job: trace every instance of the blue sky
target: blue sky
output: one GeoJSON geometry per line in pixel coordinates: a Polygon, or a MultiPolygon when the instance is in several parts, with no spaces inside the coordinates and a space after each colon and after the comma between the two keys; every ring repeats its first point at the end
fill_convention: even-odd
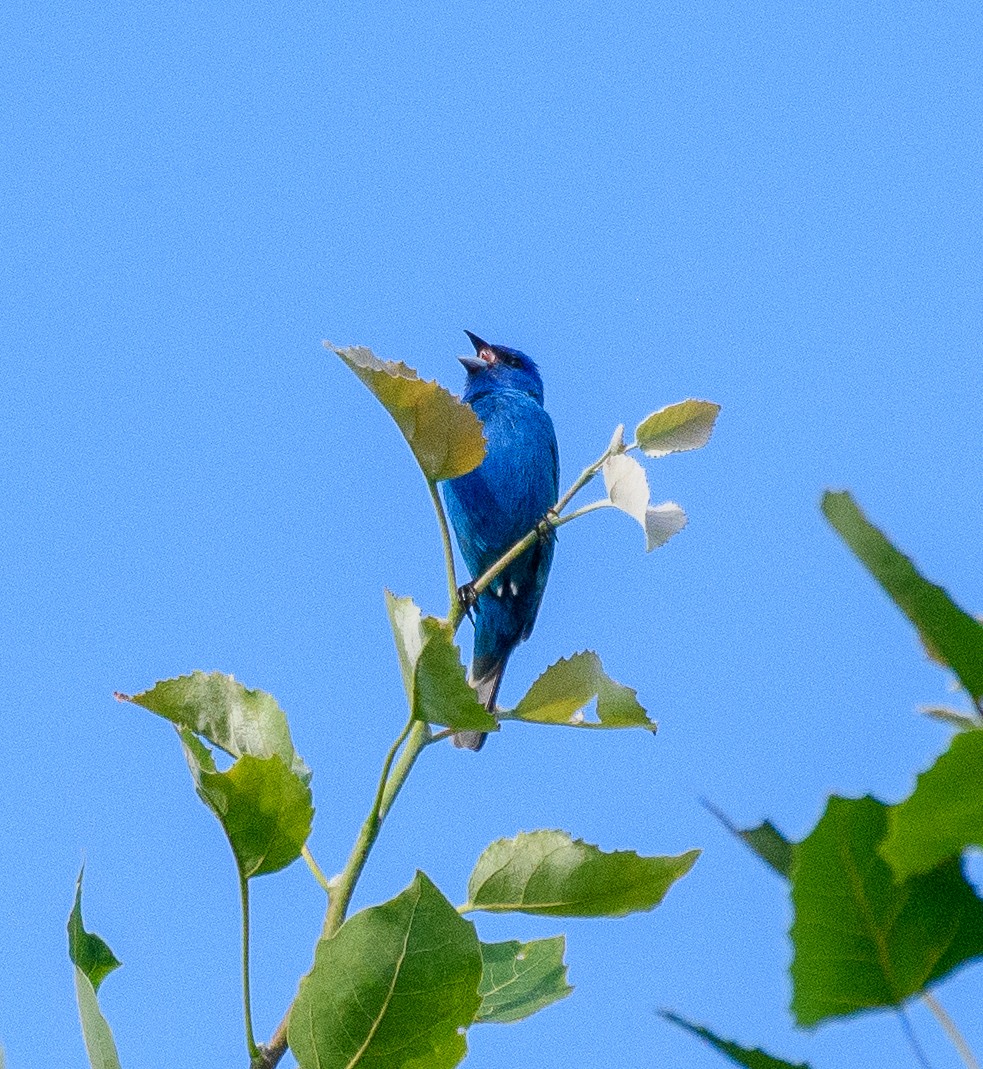
{"type": "MultiPolygon", "coordinates": [[[[314,852],[327,870],[340,868],[405,710],[381,592],[411,594],[430,612],[446,608],[439,543],[422,480],[389,417],[320,342],[361,343],[460,390],[466,329],[527,352],[541,365],[567,485],[606,445],[615,426],[692,395],[724,406],[708,449],[648,464],[655,497],[678,500],[691,516],[686,532],[649,557],[631,520],[605,512],[564,528],[537,631],[511,662],[501,699],[515,700],[548,662],[589,645],[662,724],[657,739],[510,726],[476,757],[442,745],[427,751],[385,829],[358,893],[359,906],[391,897],[422,868],[457,902],[475,857],[491,839],[556,826],[604,847],[670,854],[701,846],[704,857],[655,913],[602,923],[479,918],[487,939],[566,933],[574,997],[517,1026],[473,1029],[469,1065],[716,1066],[724,1063],[654,1015],[663,1006],[815,1068],[910,1064],[897,1020],[881,1014],[798,1034],[788,1018],[789,909],[783,887],[699,806],[705,796],[743,824],[769,816],[792,837],[807,833],[832,792],[900,799],[948,736],[913,710],[949,699],[946,678],[924,660],[910,629],[825,525],[817,506],[824,487],[850,488],[870,516],[968,609],[981,611],[981,146],[983,16],[976,4],[437,4],[94,4],[7,5],[0,21],[5,170],[0,245],[3,380],[0,635],[6,701],[0,1031],[10,1067],[84,1064],[63,933],[79,864],[87,862],[85,917],[125,962],[101,992],[125,1066],[245,1064],[238,990],[238,902],[232,860],[217,824],[196,799],[176,739],[165,723],[111,697],[196,668],[225,671],[278,697],[315,779],[314,852]]],[[[310,963],[323,897],[299,864],[254,886],[254,1007],[258,1034],[268,1036],[310,963]]],[[[978,967],[943,984],[940,997],[980,1051],[978,967]]],[[[931,1019],[916,1007],[913,1024],[936,1067],[956,1064],[931,1019]]]]}

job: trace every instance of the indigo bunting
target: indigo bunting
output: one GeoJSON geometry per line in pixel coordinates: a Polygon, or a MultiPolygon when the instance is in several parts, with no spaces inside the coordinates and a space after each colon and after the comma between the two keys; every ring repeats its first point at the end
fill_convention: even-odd
{"type": "MultiPolygon", "coordinates": [[[[462,554],[474,580],[539,523],[558,499],[558,451],[552,421],[543,407],[543,383],[536,365],[528,356],[512,348],[489,344],[466,330],[477,356],[460,358],[468,373],[464,398],[483,422],[487,446],[485,458],[476,470],[444,483],[445,502],[462,554]]],[[[551,528],[497,576],[476,600],[474,654],[469,679],[485,707],[492,713],[504,670],[512,650],[531,633],[545,588],[553,556],[555,531],[551,528]]],[[[475,730],[455,733],[454,745],[477,751],[486,737],[475,730]]]]}

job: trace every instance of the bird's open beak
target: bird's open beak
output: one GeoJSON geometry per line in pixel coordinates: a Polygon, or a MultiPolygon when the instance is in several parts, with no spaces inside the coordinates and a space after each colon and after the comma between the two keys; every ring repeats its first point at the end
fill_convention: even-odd
{"type": "Polygon", "coordinates": [[[497,359],[493,347],[470,331],[465,330],[475,349],[477,357],[461,357],[460,361],[470,373],[479,372],[486,366],[494,363],[497,359]]]}

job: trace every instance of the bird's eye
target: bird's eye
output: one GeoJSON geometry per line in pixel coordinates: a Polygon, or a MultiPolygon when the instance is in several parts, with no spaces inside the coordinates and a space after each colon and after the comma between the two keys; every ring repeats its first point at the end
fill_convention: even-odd
{"type": "Polygon", "coordinates": [[[518,358],[511,354],[504,353],[500,355],[501,361],[511,368],[516,368],[520,366],[520,362],[518,358]]]}

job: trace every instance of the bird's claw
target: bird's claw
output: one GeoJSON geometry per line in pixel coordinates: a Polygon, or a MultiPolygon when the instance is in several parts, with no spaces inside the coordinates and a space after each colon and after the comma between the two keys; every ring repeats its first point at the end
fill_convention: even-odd
{"type": "Polygon", "coordinates": [[[544,517],[536,524],[536,530],[538,538],[541,543],[547,543],[556,537],[556,523],[559,519],[559,515],[554,509],[550,508],[544,517]]]}
{"type": "Polygon", "coordinates": [[[460,604],[468,618],[474,623],[474,617],[472,611],[476,607],[478,600],[478,596],[475,591],[473,581],[458,587],[457,596],[460,604]]]}

